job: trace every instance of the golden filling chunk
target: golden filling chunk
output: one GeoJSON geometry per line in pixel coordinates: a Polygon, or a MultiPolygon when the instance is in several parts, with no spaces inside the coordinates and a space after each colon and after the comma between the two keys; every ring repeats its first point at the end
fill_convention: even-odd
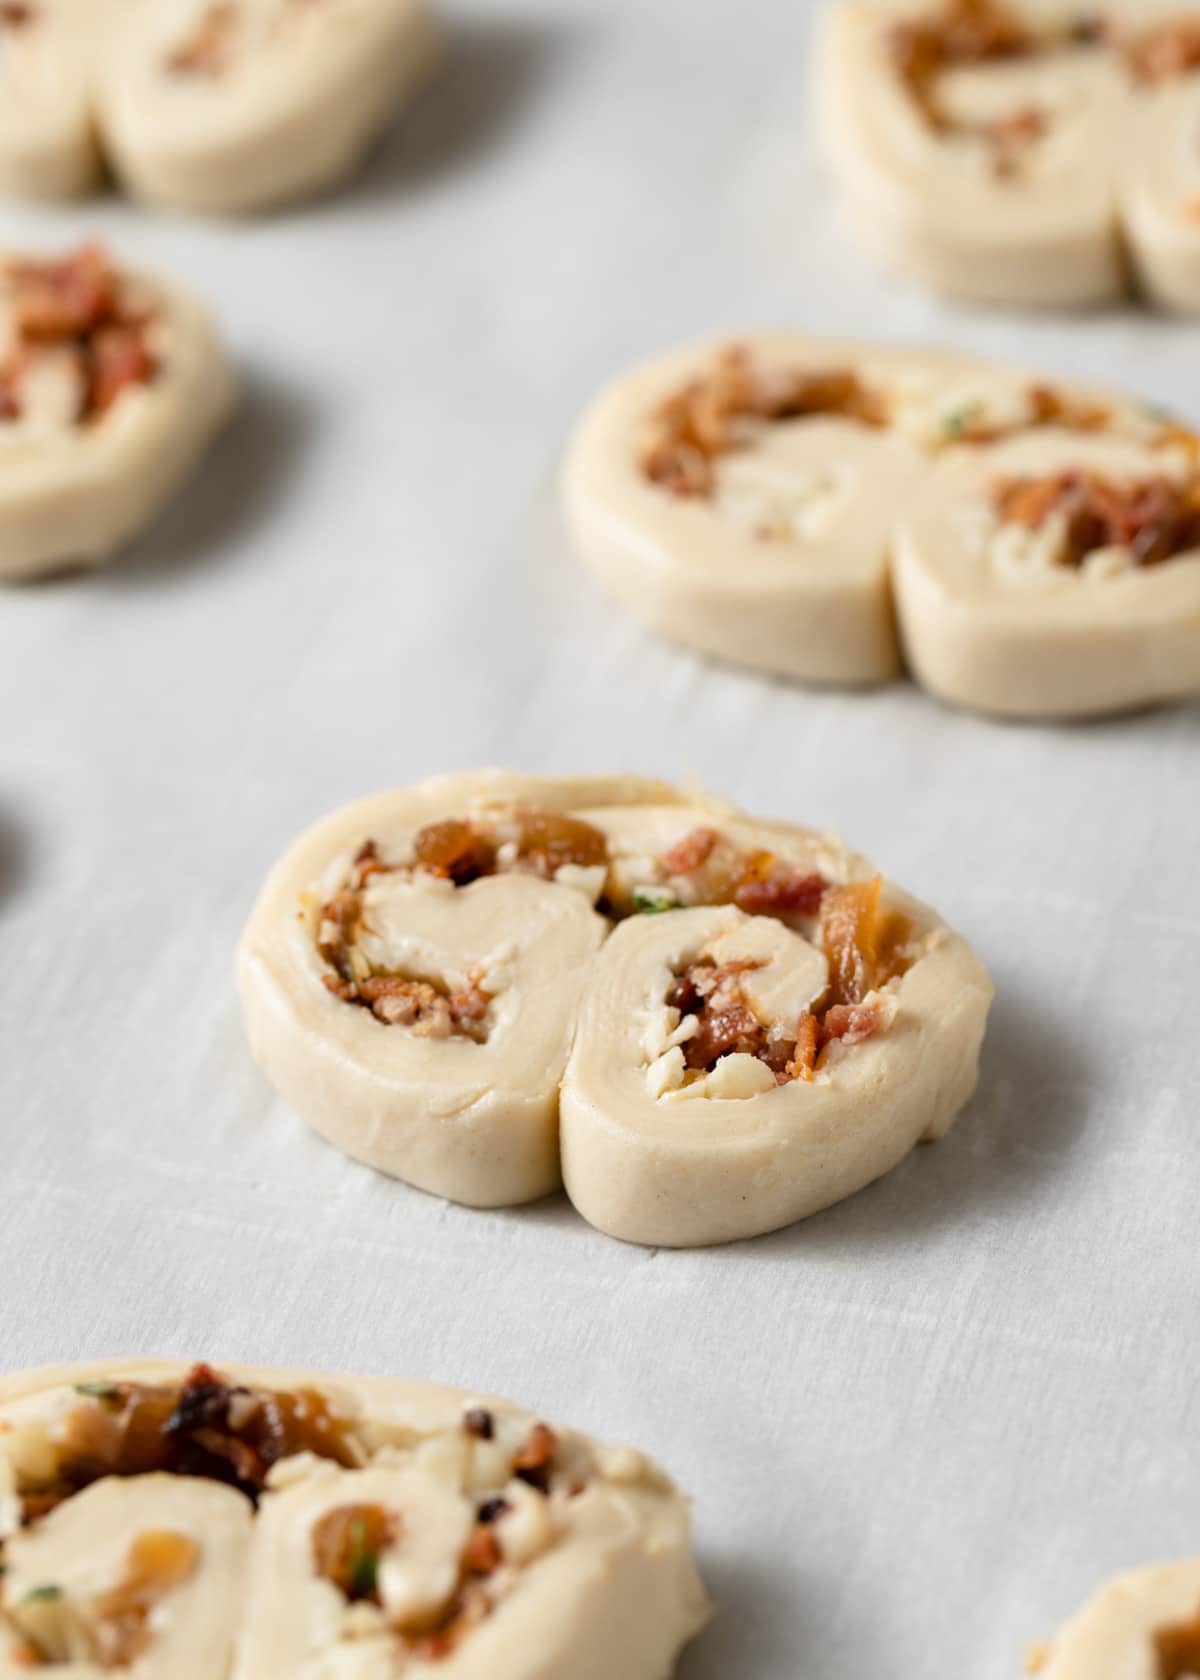
{"type": "Polygon", "coordinates": [[[1152,566],[1200,547],[1200,474],[1181,481],[1161,475],[1120,485],[1102,474],[1083,469],[1068,469],[1040,477],[1024,477],[997,484],[992,501],[1000,522],[1039,531],[1055,518],[1064,524],[1059,564],[1078,569],[1091,554],[1113,547],[1127,551],[1138,566],[1152,566]]]}
{"type": "Polygon", "coordinates": [[[161,1470],[228,1483],[256,1502],[272,1464],[304,1450],[352,1467],[362,1456],[348,1421],[338,1417],[318,1390],[275,1391],[228,1384],[207,1365],[198,1364],[180,1385],[163,1386],[124,1381],[81,1384],[79,1403],[54,1425],[52,1439],[57,1463],[53,1478],[21,1489],[24,1522],[34,1521],[87,1485],[109,1475],[132,1476],[161,1470]]]}
{"type": "Polygon", "coordinates": [[[740,447],[751,435],[755,424],[831,415],[875,428],[888,424],[888,410],[884,397],[868,388],[851,369],[807,371],[755,367],[748,349],[735,345],[725,349],[708,375],[694,379],[668,398],[651,415],[640,458],[641,471],[651,481],[677,496],[702,498],[712,494],[716,483],[714,465],[718,458],[740,447]]]}
{"type": "Polygon", "coordinates": [[[1158,1665],[1156,1680],[1188,1680],[1200,1674],[1200,1608],[1189,1622],[1161,1630],[1155,1637],[1155,1649],[1158,1665]]]}

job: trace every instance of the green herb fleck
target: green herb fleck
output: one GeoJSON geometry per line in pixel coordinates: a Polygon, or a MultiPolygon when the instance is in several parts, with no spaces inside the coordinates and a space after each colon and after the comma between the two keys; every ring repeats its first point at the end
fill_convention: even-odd
{"type": "Polygon", "coordinates": [[[644,887],[635,889],[632,895],[632,900],[635,910],[643,914],[657,914],[678,908],[678,902],[673,893],[667,888],[644,887]]]}
{"type": "Polygon", "coordinates": [[[349,1568],[350,1597],[356,1600],[373,1598],[377,1593],[378,1553],[370,1548],[366,1521],[360,1518],[352,1524],[350,1532],[351,1554],[349,1568]]]}
{"type": "Polygon", "coordinates": [[[985,406],[979,401],[974,401],[948,414],[942,422],[943,432],[948,439],[960,438],[983,412],[985,406]]]}
{"type": "Polygon", "coordinates": [[[75,1391],[81,1395],[107,1403],[117,1403],[121,1398],[121,1393],[118,1387],[110,1382],[97,1380],[81,1382],[75,1385],[75,1391]]]}
{"type": "Polygon", "coordinates": [[[19,1601],[23,1605],[52,1602],[58,1600],[63,1596],[61,1587],[53,1584],[46,1584],[32,1589],[19,1601]]]}

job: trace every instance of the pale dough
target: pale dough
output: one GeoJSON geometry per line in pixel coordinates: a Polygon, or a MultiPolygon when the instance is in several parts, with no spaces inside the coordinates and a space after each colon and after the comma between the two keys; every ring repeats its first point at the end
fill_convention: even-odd
{"type": "MultiPolygon", "coordinates": [[[[64,1415],[93,1404],[86,1390],[119,1383],[180,1384],[187,1367],[163,1361],[117,1361],[39,1370],[0,1380],[0,1533],[6,1568],[0,1587],[0,1674],[19,1680],[30,1671],[20,1659],[29,1634],[82,1623],[85,1640],[95,1598],[117,1586],[132,1542],[149,1531],[183,1536],[196,1551],[195,1567],[152,1610],[149,1645],[135,1664],[139,1680],[392,1680],[613,1680],[666,1680],[680,1647],[702,1627],[710,1611],[691,1557],[688,1503],[656,1467],[633,1449],[605,1447],[567,1429],[550,1432],[553,1454],[541,1487],[520,1479],[515,1457],[544,1425],[517,1406],[425,1384],[224,1366],[217,1375],[233,1384],[277,1390],[317,1388],[352,1437],[357,1469],[303,1452],[274,1465],[257,1509],[233,1487],[163,1472],[102,1478],[26,1527],[18,1527],[22,1490],[46,1478],[64,1415]],[[314,1567],[314,1530],[323,1515],[346,1506],[386,1510],[394,1526],[374,1565],[379,1602],[353,1601],[314,1567]],[[442,1656],[423,1651],[419,1636],[445,1622],[468,1575],[465,1550],[478,1521],[487,1522],[498,1547],[465,1629],[442,1656]],[[485,1437],[470,1421],[486,1414],[485,1437]]],[[[67,1680],[98,1680],[103,1670],[85,1656],[54,1667],[67,1680]]]]}
{"type": "Polygon", "coordinates": [[[101,0],[29,0],[28,9],[0,19],[0,192],[23,197],[56,199],[76,196],[96,184],[100,171],[100,154],[94,122],[91,73],[101,0]]]}
{"type": "MultiPolygon", "coordinates": [[[[118,284],[153,314],[147,337],[157,364],[153,378],[128,386],[105,412],[81,421],[68,369],[57,352],[35,348],[32,369],[23,376],[19,412],[8,417],[0,410],[0,579],[19,579],[69,566],[106,562],[154,518],[195,465],[231,413],[235,402],[234,379],[205,310],[184,291],[148,275],[118,272],[118,284]]],[[[19,258],[0,256],[0,371],[11,348],[14,326],[7,279],[19,258]]]]}
{"type": "Polygon", "coordinates": [[[39,198],[78,194],[95,183],[105,162],[130,191],[147,200],[220,215],[263,211],[323,192],[352,173],[435,58],[437,36],[423,0],[31,0],[28,11],[0,25],[0,190],[39,198]]]}
{"type": "Polygon", "coordinates": [[[582,1215],[613,1236],[653,1244],[715,1243],[768,1230],[829,1205],[887,1171],[922,1138],[942,1135],[972,1093],[992,985],[966,944],[925,907],[885,885],[882,908],[908,920],[906,963],[869,995],[870,1041],[833,1045],[803,1082],[784,1084],[750,1053],[720,1053],[704,1080],[670,1056],[672,969],[701,955],[702,933],[723,932],[712,961],[746,963],[745,1000],[763,1031],[795,1034],[798,1017],[833,998],[817,924],[825,887],[873,880],[875,871],[832,836],[747,819],[724,803],[633,777],[558,781],[481,771],[362,801],[326,819],[296,842],[267,880],[240,944],[237,975],[253,1052],[281,1094],[309,1123],[346,1151],[420,1187],[472,1205],[506,1205],[553,1190],[562,1179],[582,1215]],[[517,868],[456,885],[411,865],[414,836],[428,825],[466,818],[506,827],[514,811],[563,812],[604,838],[605,860],[594,868],[570,864],[543,878],[517,868]],[[340,992],[329,921],[367,840],[391,866],[361,887],[356,961],[455,993],[475,975],[491,998],[486,1039],[424,1036],[410,1020],[385,1021],[340,992]],[[684,868],[676,848],[698,833],[735,875],[752,859],[773,879],[817,883],[810,910],[783,921],[753,897],[713,908],[703,869],[684,868]]]}
{"type": "Polygon", "coordinates": [[[1058,1633],[1034,1665],[1037,1680],[1162,1680],[1156,1649],[1156,1638],[1171,1629],[1200,1624],[1200,1558],[1137,1569],[1110,1582],[1058,1633]]]}
{"type": "Polygon", "coordinates": [[[222,214],[260,211],[319,193],[351,173],[431,62],[435,35],[421,0],[235,0],[236,17],[228,32],[228,62],[213,74],[182,71],[171,64],[212,10],[208,0],[130,0],[102,58],[97,81],[98,113],[107,151],[117,175],[133,192],[148,200],[222,214]]]}
{"type": "Polygon", "coordinates": [[[1001,11],[1036,30],[1065,31],[1082,18],[1098,15],[1112,30],[1108,44],[1064,41],[1053,51],[951,68],[938,82],[938,98],[952,125],[944,132],[927,122],[892,58],[893,29],[948,16],[949,0],[833,0],[823,24],[816,61],[816,97],[825,148],[864,238],[912,276],[941,291],[992,303],[1022,306],[1083,306],[1111,301],[1128,290],[1130,262],[1147,291],[1165,305],[1184,310],[1200,309],[1200,154],[1194,140],[1200,101],[1200,73],[1192,71],[1150,87],[1131,74],[1124,50],[1129,41],[1155,25],[1193,17],[1177,0],[1112,0],[1098,8],[1080,8],[1071,0],[1003,0],[1001,11]],[[997,170],[989,147],[968,125],[1033,122],[1036,131],[1010,170],[997,170]]]}
{"type": "MultiPolygon", "coordinates": [[[[937,468],[896,535],[894,574],[895,592],[907,660],[921,684],[943,700],[1004,716],[1067,719],[1115,712],[1200,694],[1200,547],[1157,565],[1133,566],[1119,553],[1107,553],[1077,568],[1052,563],[1034,542],[1015,545],[999,536],[989,508],[990,489],[997,481],[1087,467],[1116,482],[1133,482],[1169,471],[1171,452],[1107,438],[1087,438],[1052,431],[995,445],[976,456],[961,451],[937,468]]],[[[1195,472],[1181,462],[1176,471],[1195,472]]]]}
{"type": "Polygon", "coordinates": [[[1198,685],[1193,570],[1186,556],[1121,577],[1081,579],[1064,569],[1038,593],[998,588],[971,558],[973,528],[951,509],[962,482],[981,483],[1019,458],[1030,473],[1103,459],[1105,450],[1137,447],[1154,473],[1168,460],[1196,469],[1200,445],[1171,419],[1115,392],[1052,383],[1027,372],[956,356],[770,334],[684,348],[617,378],[586,411],[568,447],[562,489],[567,528],[580,557],[635,618],[660,634],[731,662],[810,682],[857,684],[887,680],[907,662],[937,695],[992,711],[1061,717],[1141,705],[1193,692],[1198,685]],[[731,353],[744,358],[764,390],[781,377],[852,380],[882,408],[883,424],[826,414],[770,419],[734,416],[727,441],[702,463],[701,489],[679,490],[651,474],[652,446],[662,415],[690,391],[717,391],[731,353]],[[921,585],[908,532],[914,520],[939,521],[939,567],[963,579],[952,611],[937,591],[921,585]],[[1079,677],[1055,666],[1066,640],[1078,651],[1079,677]],[[1125,656],[1106,661],[1109,634],[1121,622],[1125,656]],[[1004,667],[992,669],[991,642],[1004,642],[1004,667]]]}

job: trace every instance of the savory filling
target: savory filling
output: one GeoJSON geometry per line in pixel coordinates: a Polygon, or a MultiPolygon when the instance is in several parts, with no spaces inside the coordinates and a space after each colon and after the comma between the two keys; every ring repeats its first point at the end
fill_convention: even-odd
{"type": "Polygon", "coordinates": [[[1174,80],[1200,68],[1200,18],[1182,15],[1177,19],[1164,21],[1138,34],[1128,46],[1127,55],[1133,74],[1142,82],[1155,85],[1174,80]]]}
{"type": "Polygon", "coordinates": [[[612,921],[684,907],[733,904],[750,915],[768,915],[784,921],[816,914],[828,883],[819,873],[789,865],[768,850],[743,850],[713,827],[695,827],[658,857],[622,858],[611,853],[607,836],[590,824],[564,813],[525,808],[492,820],[447,819],[418,831],[407,859],[387,862],[373,839],[362,844],[338,889],[318,906],[315,919],[317,952],[326,966],[321,982],[338,1000],[365,1008],[382,1024],[406,1026],[416,1037],[440,1039],[459,1037],[482,1043],[488,1038],[492,996],[485,970],[473,969],[462,986],[401,972],[380,961],[371,941],[368,889],[377,876],[432,877],[463,887],[495,874],[527,874],[587,890],[600,912],[612,921]]]}
{"type": "Polygon", "coordinates": [[[1016,431],[1052,426],[1083,432],[1102,432],[1112,421],[1111,411],[1104,406],[1073,397],[1045,384],[1034,384],[1025,390],[1026,413],[1019,419],[998,419],[990,415],[984,402],[966,404],[952,411],[943,421],[943,441],[947,443],[987,444],[1001,440],[1016,431]]]}
{"type": "MultiPolygon", "coordinates": [[[[971,138],[984,144],[994,173],[1002,179],[1016,175],[1030,147],[1050,131],[1050,115],[1033,104],[991,121],[973,121],[950,113],[943,96],[943,78],[955,69],[1033,58],[1057,51],[1111,45],[1112,26],[1099,14],[1084,10],[1061,24],[1032,26],[1005,0],[942,0],[940,11],[927,16],[894,24],[888,41],[893,65],[924,123],[938,136],[971,138]]],[[[1120,43],[1123,58],[1136,82],[1157,86],[1200,68],[1200,20],[1183,14],[1135,34],[1120,43]]]]}
{"type": "MultiPolygon", "coordinates": [[[[475,1404],[463,1412],[460,1424],[409,1446],[412,1465],[467,1500],[460,1535],[445,1550],[420,1507],[392,1509],[381,1503],[348,1502],[328,1510],[313,1524],[309,1538],[313,1574],[330,1582],[356,1614],[339,1637],[389,1636],[399,1652],[429,1661],[446,1657],[516,1584],[520,1571],[554,1544],[561,1522],[560,1505],[585,1491],[594,1465],[580,1443],[565,1444],[548,1424],[505,1417],[475,1404]],[[417,1573],[403,1551],[406,1541],[416,1548],[417,1573]]],[[[84,1487],[106,1476],[137,1476],[155,1471],[214,1478],[243,1492],[255,1503],[272,1482],[271,1468],[298,1454],[313,1454],[353,1470],[372,1463],[372,1456],[323,1395],[312,1389],[277,1392],[230,1382],[200,1364],[180,1384],[159,1386],[113,1379],[78,1384],[78,1403],[44,1421],[1,1426],[4,1455],[16,1477],[23,1527],[32,1525],[84,1487]],[[50,1454],[55,1468],[28,1475],[27,1461],[50,1454]]],[[[149,1649],[157,1631],[156,1609],[201,1568],[200,1542],[174,1530],[149,1529],[133,1536],[117,1583],[100,1593],[69,1592],[52,1580],[37,1585],[0,1609],[9,1660],[28,1668],[87,1661],[107,1671],[131,1668],[149,1649]]],[[[382,1447],[377,1463],[394,1466],[396,1447],[382,1447]]]]}
{"type": "Polygon", "coordinates": [[[950,114],[943,97],[943,77],[955,69],[1029,58],[1050,51],[1102,44],[1108,32],[1102,19],[1085,14],[1061,26],[1034,31],[1004,0],[944,0],[939,14],[894,24],[889,43],[894,67],[926,125],[939,136],[972,138],[986,146],[993,172],[1001,179],[1015,175],[1029,148],[1049,131],[1049,116],[1033,104],[991,121],[971,121],[950,114]]]}
{"type": "Polygon", "coordinates": [[[1161,1630],[1155,1637],[1155,1651],[1158,1666],[1155,1680],[1189,1680],[1200,1673],[1200,1608],[1190,1622],[1161,1630]]]}
{"type": "Polygon", "coordinates": [[[0,362],[0,424],[42,414],[66,426],[83,425],[103,417],[128,387],[149,383],[158,372],[158,360],[150,344],[155,312],[134,287],[117,273],[106,253],[97,245],[85,245],[64,259],[46,262],[17,259],[6,264],[0,283],[9,319],[8,349],[0,362]]]}
{"type": "Polygon", "coordinates": [[[765,1020],[755,1010],[744,989],[744,977],[764,965],[751,959],[719,963],[707,956],[690,963],[678,973],[665,1001],[678,1018],[673,1034],[683,1054],[683,1087],[714,1071],[725,1056],[744,1054],[764,1064],[778,1084],[812,1080],[828,1061],[827,1052],[834,1043],[849,1047],[865,1042],[887,1028],[893,1011],[879,991],[911,966],[912,925],[905,917],[881,908],[882,878],[867,882],[825,887],[819,901],[820,920],[813,937],[828,962],[829,985],[814,1005],[793,1021],[765,1020]]]}
{"type": "Polygon", "coordinates": [[[751,441],[761,424],[830,415],[875,428],[886,426],[889,417],[886,399],[865,385],[854,371],[843,369],[812,371],[756,368],[746,348],[732,345],[721,354],[710,374],[694,379],[668,398],[651,415],[639,460],[644,476],[676,496],[701,498],[712,495],[716,485],[715,461],[751,441]]]}
{"type": "Polygon", "coordinates": [[[214,1480],[233,1486],[257,1502],[273,1464],[304,1451],[349,1467],[359,1463],[364,1453],[349,1423],[332,1411],[326,1399],[315,1389],[280,1392],[228,1384],[208,1366],[199,1363],[179,1386],[162,1386],[126,1381],[84,1383],[78,1388],[79,1403],[49,1425],[44,1464],[22,1474],[18,1490],[23,1524],[33,1523],[86,1486],[106,1476],[129,1477],[160,1470],[214,1480]]]}
{"type": "MultiPolygon", "coordinates": [[[[548,1502],[560,1447],[559,1438],[548,1425],[538,1422],[519,1440],[502,1445],[491,1478],[502,1490],[476,1499],[472,1526],[455,1564],[448,1589],[436,1603],[389,1603],[384,1566],[387,1549],[405,1537],[405,1513],[376,1504],[345,1505],[328,1510],[312,1529],[313,1571],[336,1586],[348,1603],[370,1605],[381,1614],[382,1625],[417,1659],[436,1660],[449,1656],[473,1627],[483,1621],[514,1582],[516,1569],[538,1557],[553,1541],[548,1502]]],[[[474,1407],[464,1415],[463,1430],[480,1442],[496,1443],[499,1426],[491,1411],[474,1407]]],[[[568,1497],[582,1490],[579,1483],[565,1489],[568,1497]]]]}
{"type": "Polygon", "coordinates": [[[18,1666],[31,1668],[87,1660],[106,1671],[131,1667],[153,1644],[152,1613],[170,1594],[195,1574],[201,1550],[194,1540],[170,1530],[150,1530],[138,1535],[131,1544],[122,1577],[112,1589],[89,1599],[74,1602],[57,1585],[49,1584],[32,1589],[9,1613],[9,1620],[24,1642],[15,1655],[18,1666]]]}
{"type": "Polygon", "coordinates": [[[1042,539],[1037,557],[1048,565],[1078,569],[1094,556],[1111,550],[1129,558],[1135,566],[1153,566],[1200,547],[1200,474],[1179,481],[1161,475],[1121,484],[1087,469],[1068,469],[1041,477],[1025,477],[1002,482],[993,491],[993,507],[1002,526],[1015,527],[1042,539]]]}

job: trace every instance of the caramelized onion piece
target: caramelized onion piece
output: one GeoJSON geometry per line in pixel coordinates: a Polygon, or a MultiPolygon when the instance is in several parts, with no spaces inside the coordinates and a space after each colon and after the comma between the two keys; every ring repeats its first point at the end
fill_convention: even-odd
{"type": "Polygon", "coordinates": [[[1155,1651],[1158,1667],[1155,1680],[1183,1680],[1200,1673],[1200,1607],[1190,1622],[1161,1630],[1155,1637],[1155,1651]]]}
{"type": "Polygon", "coordinates": [[[608,844],[606,835],[592,825],[563,813],[530,808],[518,812],[516,818],[519,830],[518,851],[520,859],[540,874],[549,876],[566,865],[590,867],[607,863],[608,844]]]}
{"type": "Polygon", "coordinates": [[[191,1578],[199,1562],[200,1549],[193,1539],[174,1531],[147,1531],[137,1536],[130,1547],[124,1576],[118,1585],[92,1602],[97,1663],[104,1669],[128,1668],[151,1645],[153,1634],[149,1619],[154,1609],[168,1595],[191,1578]]]}

